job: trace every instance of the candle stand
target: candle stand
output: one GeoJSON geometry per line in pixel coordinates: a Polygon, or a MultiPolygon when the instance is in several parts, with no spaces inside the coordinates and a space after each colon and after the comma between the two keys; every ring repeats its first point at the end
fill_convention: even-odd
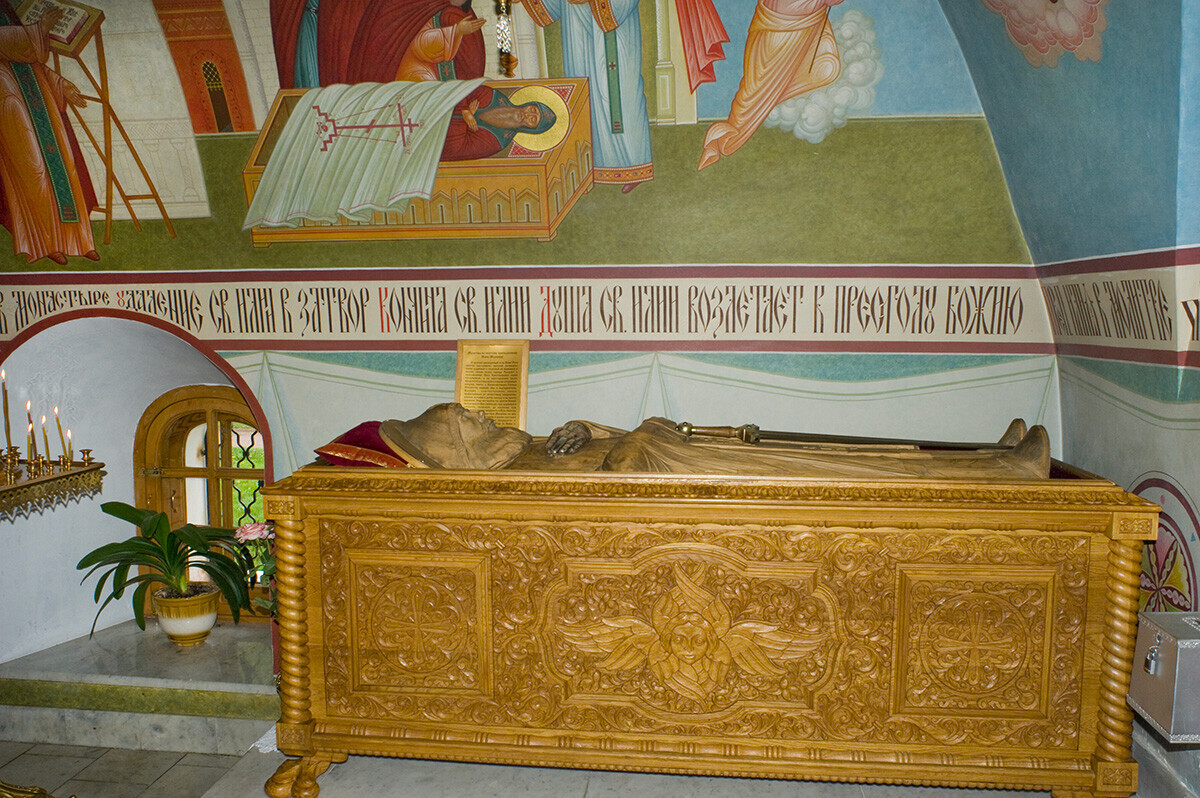
{"type": "Polygon", "coordinates": [[[20,447],[11,446],[0,457],[0,521],[11,521],[19,517],[28,517],[60,504],[66,504],[101,492],[104,464],[95,462],[89,449],[80,450],[81,460],[69,461],[66,455],[53,461],[44,456],[35,457],[32,461],[20,457],[20,447]]]}

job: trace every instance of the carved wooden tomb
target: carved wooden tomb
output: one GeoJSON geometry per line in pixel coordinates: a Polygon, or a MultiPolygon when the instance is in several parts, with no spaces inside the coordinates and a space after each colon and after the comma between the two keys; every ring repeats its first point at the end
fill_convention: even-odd
{"type": "Polygon", "coordinates": [[[1057,465],[1050,480],[1001,483],[938,480],[833,482],[801,479],[360,469],[308,466],[266,490],[266,512],[276,521],[282,664],[281,750],[293,756],[267,784],[273,796],[312,796],[328,763],[356,754],[659,772],[1053,790],[1056,796],[1127,796],[1136,789],[1136,765],[1130,757],[1131,715],[1125,703],[1134,641],[1142,541],[1155,537],[1157,508],[1103,480],[1057,465]]]}

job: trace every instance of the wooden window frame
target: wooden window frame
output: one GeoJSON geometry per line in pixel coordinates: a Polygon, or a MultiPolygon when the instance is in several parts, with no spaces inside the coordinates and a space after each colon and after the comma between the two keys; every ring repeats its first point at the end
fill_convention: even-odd
{"type": "MultiPolygon", "coordinates": [[[[222,506],[232,508],[232,484],[235,479],[248,479],[249,470],[220,465],[231,461],[232,436],[221,434],[221,422],[242,423],[255,428],[262,437],[265,446],[266,436],[242,395],[234,387],[217,385],[192,385],[169,390],[146,408],[136,428],[134,446],[134,496],[137,507],[168,512],[173,528],[186,522],[186,498],[173,504],[169,484],[175,481],[178,495],[183,493],[184,479],[204,478],[209,486],[207,516],[215,527],[235,522],[211,521],[222,516],[222,506]],[[182,416],[204,412],[207,457],[204,466],[164,465],[158,462],[165,437],[182,416]]],[[[242,620],[264,622],[270,620],[269,616],[242,612],[242,620]]],[[[219,619],[231,620],[229,607],[222,598],[219,610],[219,619]]],[[[267,597],[266,587],[252,588],[252,597],[267,597]]],[[[266,482],[265,468],[256,477],[266,482]]],[[[147,595],[147,615],[153,614],[147,595]]]]}

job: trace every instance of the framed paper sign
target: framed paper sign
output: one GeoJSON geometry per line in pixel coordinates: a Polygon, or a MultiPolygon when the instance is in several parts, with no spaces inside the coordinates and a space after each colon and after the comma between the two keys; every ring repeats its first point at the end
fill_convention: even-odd
{"type": "Polygon", "coordinates": [[[455,400],[468,409],[483,411],[499,425],[524,429],[526,421],[529,345],[528,340],[458,340],[455,400]]]}

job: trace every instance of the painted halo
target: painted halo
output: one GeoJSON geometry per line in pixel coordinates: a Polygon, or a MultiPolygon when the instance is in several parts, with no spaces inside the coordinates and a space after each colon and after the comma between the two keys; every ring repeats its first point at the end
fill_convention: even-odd
{"type": "Polygon", "coordinates": [[[515,143],[528,150],[538,152],[551,149],[556,146],[565,138],[569,124],[569,114],[566,103],[560,95],[549,88],[541,85],[532,85],[522,87],[513,93],[509,99],[515,106],[533,102],[540,102],[546,105],[555,113],[556,121],[550,129],[540,134],[523,132],[515,134],[515,143]]]}

